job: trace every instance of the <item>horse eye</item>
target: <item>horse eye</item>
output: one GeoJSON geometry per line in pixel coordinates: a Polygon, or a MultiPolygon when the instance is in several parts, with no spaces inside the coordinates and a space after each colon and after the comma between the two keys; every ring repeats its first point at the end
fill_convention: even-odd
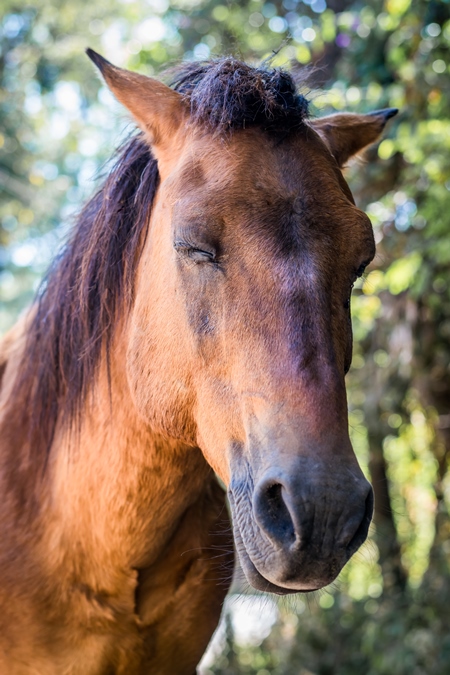
{"type": "Polygon", "coordinates": [[[366,268],[366,264],[361,264],[363,265],[360,265],[356,272],[357,279],[363,275],[366,268]]]}
{"type": "Polygon", "coordinates": [[[191,245],[184,242],[178,242],[180,241],[174,243],[174,247],[177,252],[193,261],[194,263],[214,262],[216,258],[214,251],[208,251],[191,245]]]}
{"type": "Polygon", "coordinates": [[[186,251],[186,253],[190,259],[197,263],[208,262],[214,262],[215,258],[214,253],[195,248],[191,248],[186,251]]]}
{"type": "Polygon", "coordinates": [[[357,270],[356,269],[355,277],[352,284],[351,284],[349,296],[348,297],[344,303],[344,309],[349,310],[350,310],[351,297],[351,293],[354,285],[355,280],[363,275],[365,270],[367,266],[367,263],[364,263],[359,266],[357,270]]]}

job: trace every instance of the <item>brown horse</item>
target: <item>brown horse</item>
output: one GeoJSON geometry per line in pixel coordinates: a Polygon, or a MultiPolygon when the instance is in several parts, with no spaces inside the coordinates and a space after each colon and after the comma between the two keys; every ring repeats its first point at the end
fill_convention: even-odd
{"type": "Polygon", "coordinates": [[[224,493],[215,477],[215,471],[228,488],[235,546],[247,579],[255,588],[280,594],[309,591],[329,584],[365,539],[372,514],[372,490],[358,467],[348,436],[344,377],[350,366],[352,347],[349,301],[352,285],[375,254],[370,220],[355,205],[340,168],[353,155],[376,140],[394,109],[364,115],[342,114],[313,121],[289,74],[282,71],[250,67],[231,58],[180,67],[171,88],[153,79],[119,69],[94,52],[88,51],[115,96],[130,110],[142,131],[125,145],[111,174],[82,212],[72,238],[53,267],[30,313],[5,337],[1,350],[0,515],[0,674],[5,675],[191,675],[216,627],[232,572],[233,546],[224,493]]]}

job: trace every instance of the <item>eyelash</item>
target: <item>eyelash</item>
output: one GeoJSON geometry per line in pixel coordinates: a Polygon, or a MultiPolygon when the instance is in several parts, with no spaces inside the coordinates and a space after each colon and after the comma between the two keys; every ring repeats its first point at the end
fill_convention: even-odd
{"type": "Polygon", "coordinates": [[[215,252],[202,249],[198,247],[182,241],[176,241],[174,245],[175,250],[180,254],[185,256],[191,260],[196,264],[207,263],[212,263],[216,262],[216,256],[215,252]]]}
{"type": "Polygon", "coordinates": [[[356,273],[356,277],[359,278],[364,274],[367,265],[363,264],[357,269],[356,273]]]}
{"type": "MultiPolygon", "coordinates": [[[[363,276],[365,270],[367,265],[366,264],[362,264],[356,271],[355,275],[356,275],[355,281],[359,278],[363,276]]],[[[354,284],[354,282],[352,282],[349,295],[347,300],[345,301],[344,305],[344,309],[350,309],[350,306],[351,292],[353,288],[354,284]]]]}

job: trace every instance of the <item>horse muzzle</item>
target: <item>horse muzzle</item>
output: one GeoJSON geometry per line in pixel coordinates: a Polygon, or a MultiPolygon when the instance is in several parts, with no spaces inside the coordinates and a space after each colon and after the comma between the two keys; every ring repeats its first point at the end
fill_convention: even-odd
{"type": "Polygon", "coordinates": [[[267,468],[253,484],[251,467],[245,460],[239,461],[240,469],[230,482],[229,493],[236,545],[242,568],[249,582],[259,590],[283,594],[316,590],[332,582],[349,559],[366,539],[373,511],[373,491],[356,462],[340,463],[335,469],[327,463],[306,457],[297,458],[281,468],[267,468]]]}

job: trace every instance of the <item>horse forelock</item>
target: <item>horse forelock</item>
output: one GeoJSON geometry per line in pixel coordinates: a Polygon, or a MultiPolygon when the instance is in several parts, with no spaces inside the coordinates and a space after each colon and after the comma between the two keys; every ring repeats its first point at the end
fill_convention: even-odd
{"type": "Polygon", "coordinates": [[[294,80],[290,73],[278,68],[253,67],[232,57],[224,57],[204,62],[184,63],[172,72],[172,87],[181,93],[190,107],[192,121],[204,123],[218,133],[222,133],[250,126],[260,126],[268,131],[285,132],[301,125],[308,116],[308,100],[298,92],[294,80]]]}
{"type": "MultiPolygon", "coordinates": [[[[70,423],[80,418],[86,396],[94,382],[103,349],[108,363],[114,330],[120,312],[126,312],[133,302],[134,277],[159,179],[158,166],[143,135],[139,134],[127,141],[119,151],[117,161],[101,188],[81,211],[69,242],[54,262],[41,286],[29,326],[24,356],[11,398],[12,405],[19,400],[28,421],[33,452],[41,450],[46,456],[51,446],[57,422],[70,423]]],[[[205,62],[185,63],[165,73],[172,79],[171,86],[181,94],[190,107],[192,122],[207,125],[213,132],[224,133],[249,126],[259,126],[267,130],[285,132],[302,124],[308,114],[308,101],[298,93],[292,76],[282,70],[249,66],[231,56],[205,62]]]]}

